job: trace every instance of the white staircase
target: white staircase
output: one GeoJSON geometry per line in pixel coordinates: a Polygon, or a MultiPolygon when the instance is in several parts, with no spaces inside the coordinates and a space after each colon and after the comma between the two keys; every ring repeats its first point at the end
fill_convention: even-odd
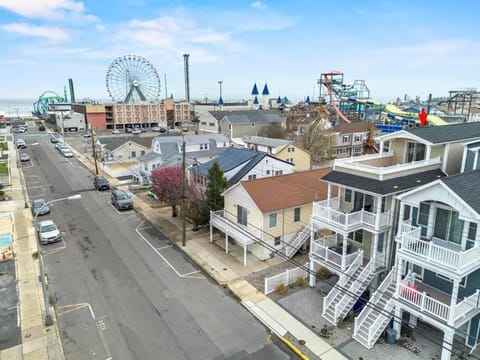
{"type": "Polygon", "coordinates": [[[286,244],[285,245],[284,250],[284,254],[289,258],[293,257],[304,244],[306,241],[310,236],[310,225],[307,225],[300,231],[286,244]]]}
{"type": "Polygon", "coordinates": [[[363,258],[363,252],[361,252],[354,261],[351,266],[347,271],[345,275],[342,275],[336,285],[324,299],[322,315],[327,321],[336,326],[339,320],[344,319],[358,299],[366,289],[372,280],[375,274],[374,269],[375,269],[373,259],[365,267],[361,266],[363,258]]]}
{"type": "Polygon", "coordinates": [[[368,349],[372,348],[390,321],[393,317],[393,309],[394,305],[393,301],[393,297],[396,285],[395,280],[395,268],[393,268],[373,295],[360,313],[355,319],[353,338],[368,349]]]}

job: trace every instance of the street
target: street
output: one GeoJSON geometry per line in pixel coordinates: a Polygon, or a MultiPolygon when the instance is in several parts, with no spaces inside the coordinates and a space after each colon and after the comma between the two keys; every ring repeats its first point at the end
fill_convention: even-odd
{"type": "MultiPolygon", "coordinates": [[[[80,193],[82,199],[60,201],[51,205],[51,214],[42,216],[38,220],[53,219],[63,232],[63,241],[43,246],[51,300],[55,305],[67,359],[226,359],[244,354],[240,359],[289,359],[283,347],[271,342],[268,330],[222,288],[208,278],[177,249],[171,244],[167,237],[150,224],[141,219],[134,210],[119,212],[110,203],[110,191],[100,192],[93,189],[93,175],[75,158],[64,158],[50,142],[48,134],[35,132],[34,128],[27,134],[23,134],[31,160],[23,165],[30,200],[41,198],[49,201],[80,193]]],[[[69,135],[81,139],[79,134],[69,135]]]]}

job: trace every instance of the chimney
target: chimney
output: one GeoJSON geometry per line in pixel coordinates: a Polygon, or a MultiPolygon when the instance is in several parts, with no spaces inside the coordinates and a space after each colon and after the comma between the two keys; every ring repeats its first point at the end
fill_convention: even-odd
{"type": "Polygon", "coordinates": [[[184,70],[185,76],[184,74],[185,80],[185,97],[187,102],[190,102],[190,98],[189,81],[189,54],[183,54],[184,60],[184,70]]]}

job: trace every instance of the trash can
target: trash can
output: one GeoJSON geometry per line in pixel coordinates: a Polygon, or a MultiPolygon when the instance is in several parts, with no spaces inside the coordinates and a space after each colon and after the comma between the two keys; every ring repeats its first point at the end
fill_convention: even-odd
{"type": "Polygon", "coordinates": [[[386,342],[389,344],[395,344],[396,340],[397,331],[393,328],[389,328],[386,330],[387,336],[386,342]]]}

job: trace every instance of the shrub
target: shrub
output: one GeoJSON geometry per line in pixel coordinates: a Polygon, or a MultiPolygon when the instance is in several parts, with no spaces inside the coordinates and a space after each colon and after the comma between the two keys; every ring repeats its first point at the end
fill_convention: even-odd
{"type": "Polygon", "coordinates": [[[275,288],[274,293],[278,295],[286,295],[288,292],[288,288],[284,285],[286,284],[281,283],[275,288]]]}
{"type": "Polygon", "coordinates": [[[305,287],[307,283],[305,278],[301,276],[300,276],[295,279],[295,280],[290,286],[291,288],[300,287],[305,287]]]}
{"type": "Polygon", "coordinates": [[[320,267],[317,271],[316,274],[319,279],[327,279],[331,277],[332,275],[332,274],[328,269],[324,267],[320,267]]]}

